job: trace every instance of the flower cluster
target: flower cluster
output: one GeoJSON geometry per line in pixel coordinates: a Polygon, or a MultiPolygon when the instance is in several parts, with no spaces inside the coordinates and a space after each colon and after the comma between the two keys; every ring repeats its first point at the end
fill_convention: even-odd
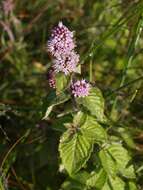
{"type": "Polygon", "coordinates": [[[13,0],[3,0],[2,5],[3,10],[5,15],[7,16],[10,12],[12,12],[14,8],[14,4],[13,0]]]}
{"type": "Polygon", "coordinates": [[[53,60],[54,66],[53,66],[56,72],[64,72],[65,75],[67,75],[71,72],[75,72],[76,71],[76,67],[79,60],[79,55],[78,55],[73,51],[69,53],[64,55],[58,56],[53,60]]]}
{"type": "Polygon", "coordinates": [[[56,83],[55,76],[55,72],[53,68],[52,68],[48,71],[47,75],[48,83],[49,81],[49,86],[52,88],[56,88],[56,83]]]}
{"type": "Polygon", "coordinates": [[[65,26],[64,26],[62,22],[59,22],[58,26],[53,29],[52,32],[50,39],[48,42],[48,50],[52,55],[56,57],[60,55],[66,54],[73,50],[75,48],[75,44],[73,40],[73,32],[72,32],[65,26]]]}
{"type": "MultiPolygon", "coordinates": [[[[67,75],[73,72],[76,72],[77,65],[79,61],[79,56],[74,50],[74,49],[76,46],[74,41],[74,37],[73,32],[72,32],[65,26],[64,26],[62,22],[59,22],[58,26],[55,27],[52,31],[52,33],[47,45],[47,49],[49,53],[53,56],[53,63],[52,67],[49,71],[47,75],[49,86],[53,88],[56,88],[56,81],[55,79],[56,73],[61,72],[62,72],[66,75],[67,75]]],[[[89,83],[84,80],[79,80],[75,82],[72,82],[71,87],[71,93],[72,93],[74,97],[84,97],[89,95],[90,85],[89,83]]]]}
{"type": "Polygon", "coordinates": [[[79,61],[79,57],[74,50],[75,46],[73,31],[72,33],[66,26],[64,26],[62,22],[59,22],[58,26],[53,29],[52,32],[51,36],[48,42],[47,47],[48,52],[53,56],[53,68],[54,68],[56,73],[61,72],[62,72],[66,75],[70,74],[71,72],[75,72],[76,68],[77,65],[79,61]]]}
{"type": "Polygon", "coordinates": [[[90,85],[90,84],[83,79],[84,80],[79,80],[71,84],[71,91],[75,98],[76,97],[84,97],[89,95],[90,85]]]}

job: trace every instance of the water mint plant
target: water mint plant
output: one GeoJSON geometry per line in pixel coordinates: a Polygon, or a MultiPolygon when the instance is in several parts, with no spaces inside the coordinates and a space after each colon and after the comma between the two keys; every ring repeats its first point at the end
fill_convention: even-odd
{"type": "MultiPolygon", "coordinates": [[[[53,70],[49,69],[49,85],[55,88],[54,90],[56,93],[50,97],[46,97],[50,100],[45,115],[43,119],[48,119],[52,114],[53,108],[67,102],[71,102],[71,108],[66,111],[66,107],[58,117],[69,115],[73,118],[68,122],[62,123],[65,128],[64,132],[60,139],[59,146],[59,151],[62,167],[63,165],[63,173],[68,172],[70,179],[78,182],[82,186],[83,184],[85,190],[91,189],[104,190],[122,190],[129,189],[130,183],[136,190],[135,177],[136,177],[131,157],[128,151],[124,146],[120,138],[114,134],[114,136],[110,135],[110,129],[113,124],[107,116],[105,112],[105,107],[104,98],[100,89],[95,84],[94,86],[85,79],[83,75],[76,74],[76,67],[80,65],[80,61],[79,57],[75,52],[75,47],[73,39],[73,33],[69,31],[67,27],[60,22],[52,31],[51,37],[48,43],[48,51],[52,54],[51,66],[53,70]],[[90,168],[90,162],[92,159],[95,164],[90,168]],[[84,174],[86,176],[83,181],[84,174]]],[[[80,190],[84,188],[76,188],[80,190]]]]}
{"type": "Polygon", "coordinates": [[[0,190],[143,190],[143,89],[143,68],[142,64],[143,56],[142,46],[143,38],[142,32],[143,26],[143,0],[128,0],[96,1],[76,0],[72,1],[64,0],[22,0],[0,0],[0,111],[0,190]]]}

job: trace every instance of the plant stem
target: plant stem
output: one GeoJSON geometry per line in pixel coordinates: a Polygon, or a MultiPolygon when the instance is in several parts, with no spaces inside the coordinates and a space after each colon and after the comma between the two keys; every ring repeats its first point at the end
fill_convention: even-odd
{"type": "Polygon", "coordinates": [[[93,72],[92,74],[93,70],[93,63],[91,58],[89,68],[89,81],[92,82],[93,78],[93,72]]]}
{"type": "Polygon", "coordinates": [[[17,140],[8,151],[5,156],[3,160],[2,161],[0,169],[2,172],[3,168],[3,167],[8,157],[12,151],[18,144],[18,143],[24,139],[26,137],[27,133],[27,132],[17,140]]]}

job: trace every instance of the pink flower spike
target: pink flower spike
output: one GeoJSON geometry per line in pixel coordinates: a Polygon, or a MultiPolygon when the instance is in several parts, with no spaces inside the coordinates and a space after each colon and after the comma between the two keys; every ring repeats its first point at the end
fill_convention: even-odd
{"type": "Polygon", "coordinates": [[[2,3],[3,10],[5,15],[7,16],[10,12],[12,12],[14,8],[14,4],[13,0],[3,0],[2,3]]]}
{"type": "Polygon", "coordinates": [[[84,80],[79,80],[71,84],[71,91],[75,98],[76,97],[84,97],[89,95],[90,88],[90,84],[83,79],[84,80]]]}
{"type": "Polygon", "coordinates": [[[52,31],[52,33],[50,39],[47,44],[47,49],[49,53],[55,57],[56,57],[62,54],[66,54],[73,50],[75,48],[75,44],[73,38],[73,32],[72,32],[65,26],[64,26],[62,22],[59,22],[58,26],[55,27],[52,31]]]}
{"type": "Polygon", "coordinates": [[[53,64],[53,66],[55,70],[55,72],[62,72],[66,75],[70,74],[71,72],[75,72],[76,70],[77,65],[79,61],[79,55],[77,54],[73,51],[67,54],[60,55],[56,58],[53,61],[54,66],[53,64]]]}

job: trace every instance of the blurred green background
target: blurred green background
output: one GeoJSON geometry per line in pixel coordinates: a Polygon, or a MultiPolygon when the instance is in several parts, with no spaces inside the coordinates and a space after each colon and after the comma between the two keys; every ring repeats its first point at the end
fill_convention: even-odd
{"type": "MultiPolygon", "coordinates": [[[[52,28],[61,20],[71,30],[75,30],[75,36],[77,43],[77,51],[80,55],[80,59],[82,64],[82,75],[99,87],[103,92],[106,103],[106,114],[114,120],[116,125],[124,125],[133,137],[137,146],[137,150],[133,152],[133,157],[138,173],[138,185],[143,189],[143,172],[142,168],[143,160],[143,62],[143,37],[142,33],[143,21],[142,17],[143,1],[127,0],[13,0],[14,7],[12,11],[9,15],[5,15],[2,6],[2,0],[1,0],[0,21],[0,121],[0,144],[1,180],[4,184],[9,186],[8,190],[58,190],[67,177],[66,173],[62,172],[62,165],[59,169],[60,158],[59,160],[58,147],[59,137],[62,133],[64,129],[61,125],[64,120],[71,120],[69,116],[59,119],[53,121],[52,117],[47,121],[41,121],[43,115],[41,108],[42,100],[50,91],[46,77],[46,73],[51,64],[51,60],[46,51],[46,44],[52,28]],[[11,153],[6,157],[8,151],[11,153]]],[[[55,112],[55,114],[61,113],[65,107],[59,107],[55,112]]]]}

